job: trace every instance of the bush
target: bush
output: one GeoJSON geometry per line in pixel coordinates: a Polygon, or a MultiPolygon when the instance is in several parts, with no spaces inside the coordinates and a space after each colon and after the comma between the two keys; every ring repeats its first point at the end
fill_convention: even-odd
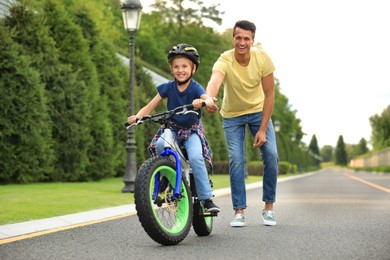
{"type": "Polygon", "coordinates": [[[213,163],[213,173],[216,174],[229,174],[229,162],[227,161],[216,161],[214,162],[213,163]]]}
{"type": "MultiPolygon", "coordinates": [[[[248,163],[248,174],[254,176],[263,176],[263,163],[260,161],[253,161],[248,163]]],[[[213,173],[216,174],[229,174],[229,161],[217,161],[213,162],[213,173]]],[[[291,169],[291,164],[288,162],[279,162],[278,168],[278,173],[279,175],[283,175],[289,173],[291,169]]],[[[295,165],[294,173],[298,171],[295,165]]]]}
{"type": "Polygon", "coordinates": [[[248,173],[249,175],[258,176],[263,176],[263,163],[259,161],[252,161],[254,162],[249,162],[248,167],[248,173]]]}
{"type": "Polygon", "coordinates": [[[278,174],[281,175],[283,175],[289,173],[291,168],[291,164],[289,162],[283,161],[284,162],[279,162],[279,170],[278,174]]]}

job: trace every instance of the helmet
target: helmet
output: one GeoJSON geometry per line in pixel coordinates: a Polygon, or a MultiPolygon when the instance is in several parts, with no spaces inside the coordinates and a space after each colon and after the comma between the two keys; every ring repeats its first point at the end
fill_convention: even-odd
{"type": "Polygon", "coordinates": [[[197,50],[192,46],[188,44],[182,43],[172,47],[168,54],[168,61],[169,61],[174,57],[178,55],[183,55],[190,59],[192,62],[196,64],[196,69],[198,69],[200,62],[200,57],[197,50]]]}

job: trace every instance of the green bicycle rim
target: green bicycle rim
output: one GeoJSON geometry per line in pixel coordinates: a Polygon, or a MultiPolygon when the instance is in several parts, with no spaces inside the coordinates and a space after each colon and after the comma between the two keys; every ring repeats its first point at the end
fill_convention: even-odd
{"type": "MultiPolygon", "coordinates": [[[[189,216],[189,204],[188,200],[189,200],[188,194],[186,189],[182,189],[182,194],[181,194],[183,198],[178,201],[177,213],[176,215],[175,222],[171,228],[167,228],[160,220],[154,209],[153,213],[155,218],[164,231],[168,233],[175,234],[180,233],[186,227],[189,216]]],[[[149,190],[150,192],[150,199],[151,207],[154,208],[153,199],[152,200],[155,175],[160,171],[160,176],[164,176],[168,179],[171,184],[175,184],[176,180],[176,171],[168,166],[159,166],[153,173],[151,178],[149,190]]],[[[184,188],[184,184],[182,181],[181,184],[184,188]]]]}

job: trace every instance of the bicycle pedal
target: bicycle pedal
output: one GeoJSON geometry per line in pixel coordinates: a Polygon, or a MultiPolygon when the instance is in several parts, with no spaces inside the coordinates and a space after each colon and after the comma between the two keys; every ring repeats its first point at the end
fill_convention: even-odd
{"type": "Polygon", "coordinates": [[[208,217],[213,217],[218,216],[218,212],[209,212],[205,211],[204,213],[203,211],[203,216],[208,217]]]}

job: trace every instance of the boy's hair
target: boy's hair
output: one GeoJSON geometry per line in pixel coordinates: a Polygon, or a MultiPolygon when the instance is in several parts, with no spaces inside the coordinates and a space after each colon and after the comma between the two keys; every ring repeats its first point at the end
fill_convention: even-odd
{"type": "Polygon", "coordinates": [[[254,40],[255,36],[256,28],[255,24],[249,21],[245,20],[240,20],[236,22],[233,28],[233,37],[235,36],[235,32],[236,28],[240,28],[244,30],[248,30],[252,32],[253,38],[254,40]]]}

